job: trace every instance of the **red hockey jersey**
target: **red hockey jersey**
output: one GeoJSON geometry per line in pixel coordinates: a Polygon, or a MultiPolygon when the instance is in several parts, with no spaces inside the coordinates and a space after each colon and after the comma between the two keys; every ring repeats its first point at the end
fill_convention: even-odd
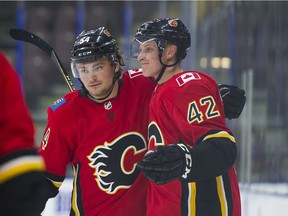
{"type": "Polygon", "coordinates": [[[41,171],[45,168],[43,160],[37,153],[34,140],[34,125],[27,106],[25,102],[19,78],[16,72],[4,54],[0,51],[0,84],[1,88],[0,95],[0,123],[1,127],[0,134],[0,184],[13,179],[23,174],[35,171],[41,171]]]}
{"type": "Polygon", "coordinates": [[[141,71],[129,71],[124,73],[120,81],[119,95],[102,103],[97,103],[89,99],[80,90],[69,93],[48,108],[48,123],[44,133],[39,152],[45,158],[49,178],[59,187],[63,181],[65,176],[67,165],[72,163],[74,171],[74,178],[71,208],[71,215],[100,216],[122,215],[127,216],[132,215],[142,216],[146,215],[146,192],[147,180],[136,168],[136,164],[147,151],[148,106],[154,85],[149,79],[143,77],[141,71]]]}
{"type": "MultiPolygon", "coordinates": [[[[149,150],[153,149],[158,145],[165,145],[179,143],[184,143],[192,147],[210,136],[219,137],[229,137],[233,140],[234,138],[229,134],[230,130],[226,127],[222,100],[218,90],[218,85],[212,78],[200,72],[194,71],[186,71],[175,75],[165,83],[157,86],[150,102],[149,133],[149,150]],[[212,130],[216,130],[217,134],[208,135],[212,130]]],[[[228,172],[215,178],[199,181],[187,183],[176,180],[164,185],[159,185],[149,182],[148,191],[148,215],[155,216],[199,215],[204,216],[209,215],[218,216],[240,216],[240,200],[238,182],[233,166],[228,172]]]]}
{"type": "Polygon", "coordinates": [[[0,137],[1,142],[0,145],[0,156],[11,152],[16,150],[34,147],[34,129],[33,122],[27,107],[24,100],[19,78],[16,72],[9,63],[4,55],[0,51],[0,84],[1,88],[0,95],[1,100],[0,113],[0,120],[1,124],[0,137]]]}

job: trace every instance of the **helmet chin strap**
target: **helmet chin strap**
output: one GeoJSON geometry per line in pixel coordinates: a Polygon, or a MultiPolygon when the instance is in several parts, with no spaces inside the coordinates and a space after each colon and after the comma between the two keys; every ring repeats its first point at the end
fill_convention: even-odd
{"type": "Polygon", "coordinates": [[[177,63],[177,61],[174,63],[170,65],[167,65],[163,63],[161,59],[162,59],[162,53],[160,53],[159,56],[159,60],[162,66],[162,68],[158,76],[154,81],[154,82],[158,82],[162,77],[167,67],[171,67],[176,65],[177,63]]]}

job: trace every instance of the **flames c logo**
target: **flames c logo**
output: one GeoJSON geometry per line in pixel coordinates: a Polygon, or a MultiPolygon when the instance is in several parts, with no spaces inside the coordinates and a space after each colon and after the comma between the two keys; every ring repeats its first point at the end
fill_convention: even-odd
{"type": "Polygon", "coordinates": [[[142,159],[147,149],[147,145],[145,139],[141,134],[137,133],[127,133],[122,136],[109,143],[96,147],[88,157],[90,161],[89,166],[95,169],[94,175],[99,188],[109,194],[114,194],[120,189],[129,188],[135,180],[139,173],[136,169],[136,163],[141,159],[142,159]]]}

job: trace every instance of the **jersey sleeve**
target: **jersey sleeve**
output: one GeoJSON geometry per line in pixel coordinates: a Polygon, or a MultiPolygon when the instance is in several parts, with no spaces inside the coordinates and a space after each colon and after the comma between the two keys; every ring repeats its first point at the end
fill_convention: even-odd
{"type": "Polygon", "coordinates": [[[0,83],[1,87],[0,96],[1,100],[0,113],[0,123],[1,127],[0,136],[0,183],[2,183],[26,173],[37,171],[42,171],[45,169],[45,165],[41,157],[37,155],[34,139],[34,127],[32,118],[27,107],[21,86],[21,84],[16,72],[3,53],[0,52],[0,83]]]}
{"type": "Polygon", "coordinates": [[[72,147],[71,147],[73,131],[71,125],[72,119],[69,120],[65,111],[56,109],[63,105],[64,106],[65,99],[61,98],[47,109],[48,119],[47,124],[42,137],[39,150],[39,154],[43,157],[46,163],[47,176],[58,189],[60,187],[65,178],[67,166],[71,163],[71,160],[73,153],[72,147]],[[69,132],[69,124],[71,129],[69,132]]]}
{"type": "Polygon", "coordinates": [[[5,57],[1,53],[0,58],[0,63],[1,67],[0,72],[1,91],[0,92],[1,96],[0,117],[1,128],[0,135],[1,145],[0,152],[0,156],[15,150],[31,148],[34,147],[34,130],[33,121],[28,110],[24,97],[19,79],[16,72],[12,67],[5,57]]]}
{"type": "Polygon", "coordinates": [[[179,136],[179,141],[184,143],[190,146],[193,162],[191,174],[189,180],[194,181],[206,179],[220,175],[231,167],[235,161],[237,153],[236,142],[230,130],[226,126],[223,106],[216,82],[210,78],[203,77],[201,80],[192,81],[181,88],[176,88],[175,92],[172,92],[172,101],[168,98],[165,105],[170,111],[171,117],[176,126],[175,127],[179,136]]]}
{"type": "Polygon", "coordinates": [[[170,91],[165,91],[165,95],[161,95],[162,112],[166,110],[165,116],[169,116],[174,125],[174,128],[179,136],[179,141],[186,142],[191,142],[195,145],[203,136],[211,130],[221,130],[230,131],[225,125],[225,121],[223,105],[220,96],[216,82],[205,77],[200,80],[193,80],[180,87],[177,83],[168,90],[170,91]]]}

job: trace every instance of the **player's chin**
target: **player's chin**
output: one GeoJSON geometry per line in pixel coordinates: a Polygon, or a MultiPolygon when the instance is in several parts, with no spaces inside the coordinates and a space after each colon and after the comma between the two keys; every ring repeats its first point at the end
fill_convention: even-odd
{"type": "Polygon", "coordinates": [[[108,94],[107,92],[102,90],[90,88],[91,89],[88,89],[90,95],[95,98],[102,98],[106,96],[106,94],[108,94]]]}
{"type": "Polygon", "coordinates": [[[149,69],[144,67],[144,69],[142,66],[142,73],[144,77],[152,77],[152,75],[149,69]]]}

